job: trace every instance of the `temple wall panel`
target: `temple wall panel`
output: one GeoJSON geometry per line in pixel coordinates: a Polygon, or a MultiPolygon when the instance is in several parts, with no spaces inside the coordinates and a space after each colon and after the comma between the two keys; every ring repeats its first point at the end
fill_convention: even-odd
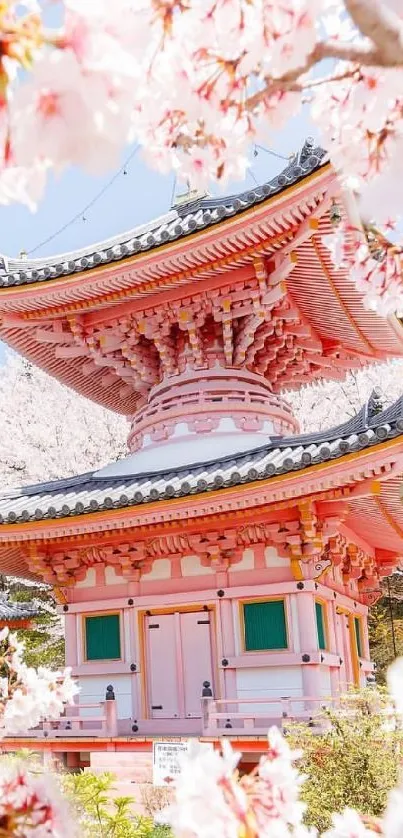
{"type": "Polygon", "coordinates": [[[321,666],[319,671],[320,675],[320,689],[321,697],[326,698],[332,695],[332,689],[330,669],[326,667],[321,666]]]}
{"type": "Polygon", "coordinates": [[[213,575],[215,571],[212,567],[207,564],[203,565],[200,557],[196,555],[190,555],[182,557],[181,562],[180,561],[182,577],[195,577],[209,575],[213,575]]]}
{"type": "Polygon", "coordinates": [[[243,551],[242,555],[241,560],[232,566],[231,571],[233,573],[238,573],[244,571],[248,572],[255,569],[255,554],[253,548],[248,548],[243,551]]]}
{"type": "Polygon", "coordinates": [[[151,569],[147,573],[143,573],[141,577],[142,581],[147,581],[148,582],[164,580],[171,578],[171,561],[168,559],[164,559],[162,558],[154,560],[151,569]]]}
{"type": "MultiPolygon", "coordinates": [[[[105,700],[106,688],[110,682],[106,673],[101,675],[80,675],[80,691],[78,703],[93,703],[105,700]]],[[[121,719],[130,719],[132,715],[132,694],[131,679],[130,675],[122,674],[113,674],[113,685],[115,692],[117,702],[118,716],[121,719]]],[[[95,716],[94,710],[90,708],[84,708],[81,712],[83,716],[95,716]]]]}
{"type": "Polygon", "coordinates": [[[117,585],[122,583],[122,576],[118,574],[113,566],[105,566],[104,571],[104,583],[106,586],[117,585]]]}
{"type": "MultiPolygon", "coordinates": [[[[105,572],[103,585],[75,589],[66,614],[66,647],[69,663],[81,686],[80,702],[103,701],[107,684],[112,684],[118,701],[119,718],[139,721],[151,729],[154,722],[148,688],[153,655],[165,650],[155,665],[157,674],[168,660],[168,646],[171,641],[171,656],[177,667],[184,648],[181,627],[188,613],[190,622],[186,630],[187,651],[194,649],[185,670],[177,676],[178,697],[173,720],[187,717],[181,715],[181,695],[190,690],[192,697],[192,719],[201,696],[204,670],[200,663],[207,649],[198,646],[202,631],[208,631],[211,657],[211,684],[215,698],[321,698],[339,695],[350,683],[363,684],[370,669],[366,618],[367,608],[341,591],[330,576],[328,585],[312,580],[298,581],[292,578],[289,567],[282,567],[276,553],[277,566],[266,567],[267,549],[257,545],[244,549],[237,564],[228,569],[225,564],[208,567],[196,556],[155,559],[144,579],[124,581],[118,574],[105,572]],[[88,653],[89,636],[87,618],[118,620],[119,649],[103,657],[96,648],[88,653]],[[151,620],[152,642],[157,639],[156,630],[160,629],[160,640],[150,653],[146,627],[151,620]],[[267,609],[268,633],[256,610],[267,609]],[[170,570],[171,578],[162,578],[170,570]]],[[[162,680],[157,705],[167,702],[164,685],[173,672],[170,665],[162,680]]],[[[171,723],[157,717],[158,725],[169,732],[171,723]]],[[[298,702],[294,703],[291,712],[296,712],[298,702]]]]}
{"type": "MultiPolygon", "coordinates": [[[[95,568],[88,568],[83,578],[78,580],[77,580],[75,588],[79,589],[95,588],[96,584],[96,572],[95,568]]],[[[109,569],[112,570],[112,568],[109,569]]]]}
{"type": "MultiPolygon", "coordinates": [[[[254,698],[276,698],[280,699],[285,696],[298,697],[303,695],[302,667],[283,665],[285,666],[250,668],[237,670],[236,679],[238,697],[247,699],[254,698]]],[[[254,709],[258,713],[262,711],[262,706],[258,704],[250,706],[251,705],[241,705],[240,712],[254,709]]],[[[280,705],[273,704],[273,710],[280,711],[280,705]]]]}
{"type": "Polygon", "coordinates": [[[290,568],[290,559],[286,556],[281,556],[277,550],[274,547],[270,546],[266,548],[264,553],[265,559],[265,563],[267,568],[290,568]]]}

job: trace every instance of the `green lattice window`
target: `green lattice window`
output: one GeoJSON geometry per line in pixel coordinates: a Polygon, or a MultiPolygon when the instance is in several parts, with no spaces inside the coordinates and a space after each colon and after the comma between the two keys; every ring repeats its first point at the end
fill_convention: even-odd
{"type": "Polygon", "coordinates": [[[326,639],[326,628],[325,605],[322,603],[317,601],[315,604],[316,616],[317,634],[318,646],[320,650],[325,650],[327,646],[326,639]]]}
{"type": "Polygon", "coordinates": [[[106,614],[108,615],[91,616],[85,617],[85,648],[87,661],[106,660],[120,659],[121,655],[120,630],[120,620],[118,614],[106,614]]]}
{"type": "Polygon", "coordinates": [[[245,639],[245,651],[280,650],[288,648],[286,622],[284,600],[272,600],[261,602],[245,603],[243,607],[244,617],[245,639]]]}
{"type": "Polygon", "coordinates": [[[355,635],[356,641],[357,653],[359,657],[362,657],[362,630],[361,621],[359,617],[355,617],[354,620],[355,635]]]}

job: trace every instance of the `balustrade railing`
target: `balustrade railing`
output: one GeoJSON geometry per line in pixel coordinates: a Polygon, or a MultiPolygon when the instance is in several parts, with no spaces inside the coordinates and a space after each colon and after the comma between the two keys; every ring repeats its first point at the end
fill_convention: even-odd
{"type": "Polygon", "coordinates": [[[105,701],[95,702],[83,702],[66,708],[64,714],[56,720],[49,720],[44,718],[36,728],[28,730],[24,737],[35,738],[73,738],[78,736],[87,737],[99,737],[112,738],[118,736],[117,704],[112,685],[107,685],[105,701]]]}
{"type": "Polygon", "coordinates": [[[227,735],[257,735],[266,734],[268,728],[272,723],[284,728],[291,722],[308,722],[311,726],[324,725],[326,719],[325,710],[338,703],[338,699],[330,699],[303,696],[297,697],[287,696],[271,698],[254,698],[218,699],[206,696],[201,698],[202,704],[203,736],[227,735]]]}

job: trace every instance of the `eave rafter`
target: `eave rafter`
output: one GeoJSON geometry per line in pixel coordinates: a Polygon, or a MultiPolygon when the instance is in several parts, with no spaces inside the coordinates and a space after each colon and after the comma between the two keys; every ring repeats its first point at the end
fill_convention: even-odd
{"type": "Polygon", "coordinates": [[[65,589],[85,578],[88,570],[94,568],[113,567],[116,575],[126,581],[139,582],[142,576],[149,573],[156,558],[166,558],[174,562],[187,555],[198,555],[202,565],[210,567],[218,572],[229,570],[242,559],[243,551],[247,547],[261,548],[274,547],[281,556],[289,560],[293,578],[297,580],[322,579],[334,568],[340,567],[340,579],[347,591],[350,579],[357,580],[359,596],[366,603],[373,600],[374,585],[379,586],[379,574],[386,566],[384,558],[378,564],[374,554],[366,550],[352,532],[343,535],[340,531],[348,514],[348,500],[344,499],[336,505],[319,498],[302,499],[298,504],[279,504],[263,511],[252,519],[246,512],[242,518],[229,516],[224,522],[222,516],[206,520],[200,518],[188,523],[180,532],[161,526],[135,528],[133,538],[129,538],[129,532],[122,533],[119,539],[107,532],[93,540],[66,538],[54,541],[31,542],[21,546],[29,571],[51,585],[65,589]]]}

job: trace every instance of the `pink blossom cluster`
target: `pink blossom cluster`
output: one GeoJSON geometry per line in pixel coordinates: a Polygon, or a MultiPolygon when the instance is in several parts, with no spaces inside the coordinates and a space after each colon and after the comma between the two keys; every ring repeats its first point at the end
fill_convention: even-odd
{"type": "MultiPolygon", "coordinates": [[[[315,62],[315,50],[324,31],[331,42],[361,37],[347,22],[342,0],[167,0],[102,0],[96,3],[64,0],[65,16],[62,31],[50,34],[39,28],[33,0],[29,0],[32,42],[28,61],[30,72],[26,81],[11,83],[20,57],[13,52],[2,61],[10,80],[0,113],[0,135],[5,156],[0,182],[0,201],[15,199],[35,203],[42,192],[48,167],[59,169],[72,163],[97,172],[114,165],[123,145],[137,138],[150,162],[161,169],[173,168],[197,186],[212,180],[242,177],[248,165],[248,154],[252,141],[269,141],[271,131],[279,129],[300,108],[304,74],[315,62]]],[[[381,142],[386,126],[398,126],[401,69],[357,71],[353,64],[349,78],[317,88],[317,104],[313,112],[324,132],[336,164],[359,182],[382,169],[395,139],[392,129],[381,142]]],[[[9,0],[10,13],[20,5],[9,0]]]]}
{"type": "MultiPolygon", "coordinates": [[[[236,770],[239,757],[227,742],[223,743],[222,755],[203,746],[195,746],[184,759],[182,769],[175,786],[175,802],[161,817],[171,825],[177,838],[214,838],[218,835],[228,838],[285,838],[315,838],[316,832],[303,824],[304,805],[299,801],[299,790],[303,780],[294,764],[301,754],[292,750],[278,729],[272,728],[268,735],[268,750],[252,773],[240,777],[236,770]]],[[[323,838],[371,838],[374,834],[358,813],[347,808],[343,813],[334,815],[332,827],[323,838]]],[[[386,838],[399,838],[403,829],[403,785],[392,792],[384,818],[376,830],[386,838]]],[[[403,659],[398,659],[389,670],[389,689],[398,712],[403,716],[403,659]]]]}
{"type": "Polygon", "coordinates": [[[0,831],[2,836],[12,838],[72,838],[77,834],[74,823],[68,808],[57,787],[51,777],[33,773],[22,766],[14,766],[6,761],[0,767],[0,831]]]}
{"type": "Polygon", "coordinates": [[[0,737],[24,733],[30,728],[36,727],[42,719],[54,720],[59,718],[67,704],[71,704],[78,689],[67,668],[64,672],[54,672],[41,666],[38,670],[26,665],[22,660],[23,646],[6,626],[0,633],[0,668],[3,674],[0,678],[0,737]]]}
{"type": "Polygon", "coordinates": [[[343,268],[348,270],[351,279],[362,296],[365,306],[369,309],[377,312],[382,316],[388,317],[393,314],[403,316],[402,251],[401,247],[391,243],[381,234],[366,232],[362,229],[355,229],[342,222],[333,233],[322,237],[323,244],[329,249],[335,269],[343,268]]]}
{"type": "MultiPolygon", "coordinates": [[[[94,2],[64,0],[64,20],[60,31],[47,32],[35,0],[7,0],[0,8],[0,203],[23,201],[33,208],[43,193],[49,168],[59,171],[71,163],[96,174],[116,165],[123,146],[137,140],[150,164],[165,172],[172,169],[195,187],[204,187],[212,180],[242,179],[249,164],[248,158],[252,143],[270,143],[272,134],[298,112],[305,96],[312,102],[312,115],[343,183],[361,196],[361,209],[366,220],[398,215],[401,211],[400,184],[403,171],[403,4],[393,0],[238,0],[98,0],[94,2]],[[337,60],[326,66],[324,78],[318,77],[324,57],[337,60]],[[21,79],[20,67],[27,71],[21,79]]],[[[355,261],[354,278],[372,306],[384,314],[400,306],[400,259],[393,257],[377,268],[360,251],[355,261]]]]}

